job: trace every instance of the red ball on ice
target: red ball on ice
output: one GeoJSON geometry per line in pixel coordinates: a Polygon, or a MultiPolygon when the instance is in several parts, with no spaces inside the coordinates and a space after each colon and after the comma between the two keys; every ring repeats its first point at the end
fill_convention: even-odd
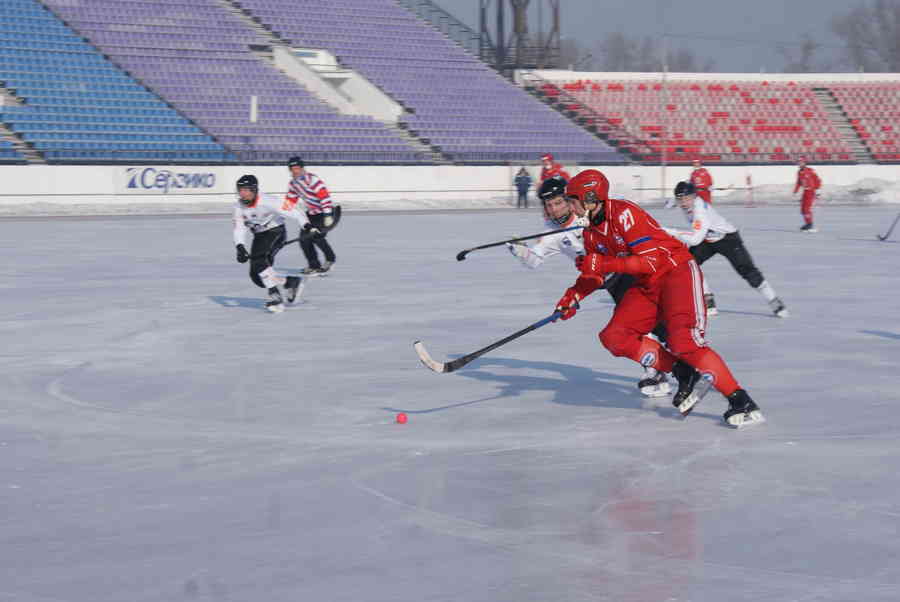
{"type": "Polygon", "coordinates": [[[403,424],[407,423],[408,419],[407,415],[404,413],[398,413],[396,417],[396,422],[399,424],[403,424]]]}

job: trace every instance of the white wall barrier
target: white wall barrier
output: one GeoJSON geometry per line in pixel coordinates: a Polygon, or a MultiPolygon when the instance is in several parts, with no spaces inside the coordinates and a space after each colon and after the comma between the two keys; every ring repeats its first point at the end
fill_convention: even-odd
{"type": "MultiPolygon", "coordinates": [[[[224,211],[234,198],[234,181],[245,172],[257,175],[265,192],[284,193],[289,179],[287,168],[272,166],[68,166],[31,165],[25,166],[0,166],[0,210],[3,214],[128,212],[130,206],[141,212],[224,211]]],[[[472,167],[468,166],[310,166],[310,170],[324,178],[335,199],[349,209],[420,209],[498,207],[514,205],[513,177],[519,166],[472,167]]],[[[900,202],[896,166],[865,165],[851,166],[815,166],[823,181],[822,202],[900,202]]],[[[716,185],[715,197],[722,202],[744,202],[748,199],[747,178],[751,177],[755,202],[791,202],[796,166],[709,166],[716,185]]],[[[640,202],[659,202],[663,195],[663,170],[658,166],[601,166],[612,182],[612,195],[640,202]]],[[[670,191],[678,180],[687,178],[690,167],[668,167],[665,171],[665,188],[670,191]]],[[[536,180],[540,169],[531,164],[527,168],[536,180]]],[[[577,173],[578,166],[566,166],[570,173],[577,173]]]]}

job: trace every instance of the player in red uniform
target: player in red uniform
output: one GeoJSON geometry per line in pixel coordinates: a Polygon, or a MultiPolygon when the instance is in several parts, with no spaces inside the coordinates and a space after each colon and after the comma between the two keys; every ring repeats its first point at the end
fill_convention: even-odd
{"type": "Polygon", "coordinates": [[[543,166],[540,177],[540,181],[542,184],[545,180],[557,176],[563,178],[567,183],[570,178],[569,174],[564,169],[561,164],[555,162],[552,154],[548,153],[541,157],[542,164],[543,166]]]}
{"type": "Polygon", "coordinates": [[[631,201],[608,198],[609,182],[598,170],[584,170],[566,186],[566,195],[581,202],[586,208],[590,224],[584,231],[585,257],[575,262],[581,273],[574,285],[567,290],[556,306],[565,321],[575,315],[579,302],[602,285],[604,275],[611,272],[635,275],[636,285],[630,288],[616,307],[610,321],[599,335],[602,343],[613,355],[628,357],[643,365],[674,374],[680,385],[672,403],[686,416],[705,391],[702,386],[695,388],[699,381],[694,370],[699,372],[706,388],[711,385],[724,395],[730,404],[723,418],[729,426],[738,427],[764,420],[758,407],[736,380],[723,360],[705,341],[706,313],[702,289],[702,272],[687,247],[670,235],[644,210],[631,201]],[[659,321],[668,328],[668,350],[647,335],[659,321]]]}
{"type": "Polygon", "coordinates": [[[707,203],[711,203],[711,192],[713,184],[712,178],[708,171],[703,167],[700,160],[695,159],[692,163],[693,170],[690,176],[690,181],[696,189],[696,194],[707,203]]]}
{"type": "Polygon", "coordinates": [[[807,165],[805,159],[799,159],[798,164],[799,170],[794,191],[795,195],[802,187],[803,191],[801,202],[801,210],[805,223],[801,228],[801,231],[813,233],[818,231],[814,226],[812,208],[817,195],[817,191],[821,186],[821,180],[815,171],[807,165]]]}

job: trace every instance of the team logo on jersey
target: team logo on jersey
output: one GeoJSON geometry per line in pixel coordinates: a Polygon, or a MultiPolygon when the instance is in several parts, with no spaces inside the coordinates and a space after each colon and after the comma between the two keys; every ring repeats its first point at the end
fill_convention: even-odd
{"type": "Polygon", "coordinates": [[[566,246],[572,246],[572,243],[570,239],[566,238],[564,239],[563,240],[563,245],[566,246]]]}
{"type": "Polygon", "coordinates": [[[614,236],[616,243],[620,245],[625,245],[625,241],[617,232],[614,236]]]}
{"type": "Polygon", "coordinates": [[[600,253],[606,254],[608,250],[603,244],[599,243],[596,246],[596,250],[600,253]]]}
{"type": "Polygon", "coordinates": [[[692,224],[693,229],[698,231],[702,229],[702,224],[700,220],[694,220],[692,224]]]}
{"type": "Polygon", "coordinates": [[[653,366],[657,362],[657,357],[656,352],[648,351],[641,357],[640,362],[641,365],[647,367],[653,366]]]}

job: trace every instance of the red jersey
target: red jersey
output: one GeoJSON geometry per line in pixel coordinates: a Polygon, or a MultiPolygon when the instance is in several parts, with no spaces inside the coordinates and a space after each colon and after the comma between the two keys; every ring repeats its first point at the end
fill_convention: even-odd
{"type": "Polygon", "coordinates": [[[691,183],[699,190],[707,190],[711,189],[713,185],[713,181],[708,171],[704,167],[700,167],[693,170],[690,177],[691,183]]]}
{"type": "Polygon", "coordinates": [[[801,187],[806,191],[815,191],[821,187],[821,180],[815,171],[811,168],[807,166],[799,170],[794,192],[795,193],[799,191],[801,187]]]}
{"type": "Polygon", "coordinates": [[[570,176],[559,163],[553,163],[550,168],[544,167],[542,170],[540,178],[541,182],[555,176],[560,176],[568,182],[571,178],[570,176]]]}
{"type": "MultiPolygon", "coordinates": [[[[593,253],[610,259],[602,272],[611,272],[632,274],[636,276],[638,286],[648,288],[660,278],[676,267],[692,260],[693,256],[684,244],[666,232],[651,215],[637,205],[627,200],[610,199],[605,202],[606,220],[599,226],[590,226],[584,230],[585,262],[589,261],[593,253]]],[[[603,284],[597,278],[583,275],[574,286],[583,297],[603,284]]]]}

